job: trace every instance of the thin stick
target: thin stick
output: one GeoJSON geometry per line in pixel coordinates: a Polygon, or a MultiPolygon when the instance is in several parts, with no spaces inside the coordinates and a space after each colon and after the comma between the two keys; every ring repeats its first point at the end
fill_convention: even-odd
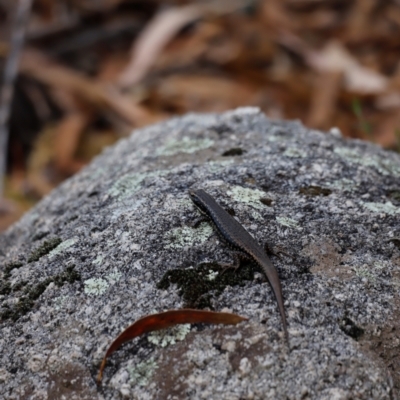
{"type": "Polygon", "coordinates": [[[0,202],[3,198],[5,173],[6,173],[6,165],[8,138],[9,134],[8,123],[11,109],[11,105],[14,89],[14,85],[18,72],[18,64],[22,47],[24,42],[26,28],[33,0],[20,0],[17,9],[10,42],[11,44],[8,58],[5,65],[3,86],[0,92],[0,202]]]}

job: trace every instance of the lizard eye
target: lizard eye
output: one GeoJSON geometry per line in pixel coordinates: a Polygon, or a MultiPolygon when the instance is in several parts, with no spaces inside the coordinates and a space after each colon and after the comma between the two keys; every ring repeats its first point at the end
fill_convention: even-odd
{"type": "Polygon", "coordinates": [[[204,211],[204,206],[200,200],[198,195],[193,191],[190,190],[189,193],[189,197],[190,195],[191,199],[196,206],[202,211],[204,211]]]}

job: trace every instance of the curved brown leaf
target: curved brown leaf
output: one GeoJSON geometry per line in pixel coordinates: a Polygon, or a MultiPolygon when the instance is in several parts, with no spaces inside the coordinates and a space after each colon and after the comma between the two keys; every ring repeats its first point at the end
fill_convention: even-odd
{"type": "Polygon", "coordinates": [[[233,325],[248,319],[246,318],[235,314],[220,312],[204,311],[192,309],[181,309],[179,310],[172,310],[147,316],[140,319],[135,322],[127,328],[112,342],[105,355],[102,362],[97,379],[99,384],[101,383],[102,375],[106,362],[107,357],[111,355],[115,351],[124,343],[136,337],[146,333],[167,328],[178,324],[195,323],[205,323],[233,325]]]}
{"type": "Polygon", "coordinates": [[[153,18],[140,35],[135,44],[132,53],[132,60],[120,76],[120,86],[126,88],[138,82],[148,71],[165,45],[172,39],[181,28],[190,22],[197,19],[201,16],[201,8],[193,5],[176,7],[162,11],[153,18]]]}

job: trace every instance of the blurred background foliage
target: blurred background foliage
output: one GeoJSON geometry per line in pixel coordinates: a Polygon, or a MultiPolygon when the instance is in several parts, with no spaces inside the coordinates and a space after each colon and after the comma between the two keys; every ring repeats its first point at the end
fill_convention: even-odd
{"type": "MultiPolygon", "coordinates": [[[[106,146],[110,145],[136,128],[187,112],[218,112],[241,106],[258,106],[271,118],[299,119],[307,126],[324,130],[338,128],[345,136],[370,140],[397,152],[400,147],[400,0],[217,0],[211,1],[173,0],[33,0],[26,29],[24,47],[20,54],[9,123],[9,144],[1,149],[7,160],[3,203],[7,200],[7,206],[0,207],[0,231],[5,229],[60,182],[78,171],[106,146]]],[[[18,0],[0,0],[0,67],[2,71],[12,50],[13,19],[18,11],[18,0]]]]}

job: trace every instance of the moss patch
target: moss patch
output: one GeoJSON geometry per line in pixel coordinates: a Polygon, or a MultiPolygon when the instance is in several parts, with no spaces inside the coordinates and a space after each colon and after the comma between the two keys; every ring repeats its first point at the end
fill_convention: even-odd
{"type": "MultiPolygon", "coordinates": [[[[30,311],[33,307],[36,301],[46,289],[50,283],[54,282],[54,284],[60,287],[64,285],[64,283],[72,283],[81,279],[80,274],[74,270],[75,266],[68,266],[62,273],[46,279],[34,286],[26,288],[23,295],[20,297],[18,302],[12,307],[5,307],[0,313],[0,321],[8,319],[15,321],[30,311]]],[[[24,285],[18,285],[18,284],[8,290],[8,293],[20,291],[24,285]]]]}
{"type": "Polygon", "coordinates": [[[388,197],[389,197],[395,202],[400,203],[400,189],[396,190],[394,190],[387,193],[388,197]]]}
{"type": "Polygon", "coordinates": [[[13,286],[11,288],[13,292],[16,292],[20,290],[28,284],[28,282],[26,281],[20,281],[18,282],[13,286]]]}
{"type": "Polygon", "coordinates": [[[228,269],[223,274],[224,268],[216,263],[202,263],[194,268],[178,269],[168,270],[157,285],[158,289],[166,289],[172,284],[177,284],[179,291],[179,295],[182,296],[185,302],[185,307],[205,308],[208,307],[212,309],[211,302],[211,297],[220,295],[227,286],[243,286],[245,280],[254,280],[254,272],[259,269],[251,264],[245,263],[236,271],[232,269],[228,269]]]}
{"type": "Polygon", "coordinates": [[[57,237],[50,239],[46,241],[40,246],[35,250],[32,252],[28,258],[28,263],[32,262],[37,261],[43,256],[49,253],[54,249],[60,244],[63,243],[61,239],[57,237]]]}
{"type": "Polygon", "coordinates": [[[80,275],[76,270],[75,272],[75,267],[76,266],[72,265],[67,267],[66,268],[63,273],[60,274],[53,277],[53,281],[57,286],[61,287],[65,283],[75,283],[73,282],[78,281],[82,280],[80,275]]]}
{"type": "Polygon", "coordinates": [[[10,283],[4,280],[0,282],[0,295],[6,295],[10,293],[11,291],[11,287],[10,283]]]}
{"type": "Polygon", "coordinates": [[[5,266],[4,275],[4,279],[8,279],[11,275],[11,270],[19,268],[24,265],[23,264],[22,262],[14,262],[10,263],[5,266]]]}

